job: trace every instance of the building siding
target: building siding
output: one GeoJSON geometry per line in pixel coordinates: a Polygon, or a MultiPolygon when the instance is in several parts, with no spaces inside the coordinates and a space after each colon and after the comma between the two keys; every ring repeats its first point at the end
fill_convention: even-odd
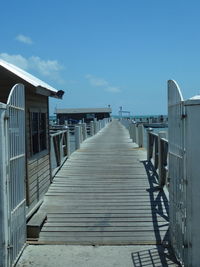
{"type": "Polygon", "coordinates": [[[49,144],[48,139],[49,138],[48,131],[49,133],[48,124],[48,99],[47,97],[35,94],[34,91],[26,89],[26,146],[27,172],[26,179],[27,201],[27,212],[34,208],[35,205],[41,200],[48,189],[51,181],[50,162],[49,144]],[[47,149],[32,156],[31,153],[31,135],[30,114],[32,112],[41,112],[46,113],[46,129],[47,149]]]}

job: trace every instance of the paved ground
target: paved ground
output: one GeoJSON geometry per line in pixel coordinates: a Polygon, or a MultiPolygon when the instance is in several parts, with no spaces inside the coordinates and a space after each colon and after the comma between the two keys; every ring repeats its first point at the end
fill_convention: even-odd
{"type": "Polygon", "coordinates": [[[76,267],[163,267],[175,267],[180,265],[174,263],[174,261],[170,259],[171,257],[167,250],[165,250],[161,247],[149,246],[81,246],[77,245],[73,246],[57,245],[41,245],[37,246],[29,245],[25,250],[16,267],[76,267]]]}

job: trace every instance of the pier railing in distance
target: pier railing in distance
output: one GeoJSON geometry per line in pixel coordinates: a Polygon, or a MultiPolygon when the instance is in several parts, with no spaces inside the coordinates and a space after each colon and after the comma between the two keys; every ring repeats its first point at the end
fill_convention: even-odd
{"type": "Polygon", "coordinates": [[[61,165],[62,165],[69,155],[70,154],[69,149],[69,129],[65,130],[62,130],[50,133],[50,148],[51,168],[52,178],[58,170],[61,165]]]}
{"type": "Polygon", "coordinates": [[[140,147],[146,147],[147,151],[147,160],[152,162],[154,168],[158,175],[158,180],[160,188],[161,187],[168,185],[168,151],[168,141],[166,138],[166,132],[162,131],[161,130],[158,134],[154,132],[152,128],[148,128],[145,133],[143,124],[132,123],[130,120],[120,120],[120,121],[129,131],[130,137],[134,143],[135,143],[140,147]],[[145,141],[146,139],[146,145],[145,143],[144,139],[145,141]]]}
{"type": "Polygon", "coordinates": [[[152,133],[152,129],[148,129],[147,132],[147,160],[152,162],[153,165],[158,174],[158,178],[159,186],[162,187],[165,185],[168,185],[168,177],[167,179],[168,171],[168,141],[166,138],[166,132],[160,132],[157,134],[153,132],[152,133]]]}
{"type": "Polygon", "coordinates": [[[110,122],[110,118],[104,118],[104,119],[97,121],[96,119],[88,124],[84,123],[80,123],[72,125],[57,125],[51,126],[50,135],[50,148],[51,174],[53,178],[57,172],[63,164],[67,158],[69,158],[72,151],[72,149],[70,146],[70,139],[73,135],[74,136],[75,142],[75,150],[79,149],[81,147],[81,143],[88,138],[96,134],[110,122]]]}

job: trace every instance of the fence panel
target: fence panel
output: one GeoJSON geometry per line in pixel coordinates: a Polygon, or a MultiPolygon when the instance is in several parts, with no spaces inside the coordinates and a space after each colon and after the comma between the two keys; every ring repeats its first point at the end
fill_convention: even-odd
{"type": "Polygon", "coordinates": [[[26,206],[25,191],[25,105],[24,86],[21,84],[16,84],[12,89],[8,98],[7,105],[7,112],[8,118],[5,126],[7,127],[7,134],[6,136],[8,144],[7,181],[8,185],[7,191],[8,207],[8,221],[11,223],[8,223],[9,228],[8,235],[8,249],[9,265],[13,264],[19,255],[26,241],[26,214],[25,210],[26,206]]]}
{"type": "Polygon", "coordinates": [[[178,259],[183,260],[184,258],[185,232],[186,202],[186,190],[184,180],[184,124],[183,115],[184,113],[183,98],[179,88],[175,81],[170,80],[168,83],[168,105],[169,131],[168,135],[169,145],[169,179],[170,187],[169,185],[170,207],[170,239],[178,259]]]}
{"type": "Polygon", "coordinates": [[[7,151],[8,151],[6,143],[7,140],[6,135],[5,123],[6,109],[6,105],[2,103],[0,103],[0,142],[1,140],[0,147],[1,151],[0,156],[0,266],[8,266],[8,248],[7,250],[8,244],[8,208],[7,193],[6,195],[7,189],[7,182],[6,178],[7,178],[6,174],[7,168],[7,151]]]}
{"type": "Polygon", "coordinates": [[[52,177],[54,177],[56,173],[62,165],[69,155],[70,152],[69,147],[69,128],[68,130],[64,130],[53,133],[50,134],[50,139],[51,149],[50,154],[51,152],[51,165],[52,177]]]}

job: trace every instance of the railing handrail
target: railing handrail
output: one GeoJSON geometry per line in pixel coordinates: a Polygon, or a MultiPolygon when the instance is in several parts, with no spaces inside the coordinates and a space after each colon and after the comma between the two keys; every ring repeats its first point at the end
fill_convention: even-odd
{"type": "Polygon", "coordinates": [[[67,158],[69,158],[71,152],[70,145],[70,134],[75,136],[75,150],[80,148],[81,143],[89,137],[87,136],[92,136],[104,127],[106,126],[106,124],[111,120],[107,119],[97,121],[96,119],[94,122],[88,124],[84,123],[80,123],[71,125],[57,125],[51,126],[50,131],[50,136],[51,158],[51,165],[52,177],[54,177],[56,173],[62,165],[67,158]],[[95,132],[94,129],[94,125],[95,127],[95,132]],[[64,128],[59,128],[62,127],[64,128]]]}
{"type": "MultiPolygon", "coordinates": [[[[166,136],[166,132],[161,131],[158,134],[154,132],[152,128],[148,128],[146,132],[147,138],[147,160],[152,162],[154,168],[158,173],[158,178],[159,186],[162,187],[165,185],[168,185],[167,172],[168,174],[168,141],[165,136],[166,136]]],[[[134,143],[138,144],[139,148],[144,146],[144,129],[143,125],[139,123],[135,123],[130,120],[125,120],[127,121],[120,120],[123,125],[128,128],[130,135],[130,137],[134,143]]]]}
{"type": "Polygon", "coordinates": [[[160,137],[158,132],[158,134],[151,131],[147,131],[147,139],[149,139],[150,140],[147,145],[147,149],[148,159],[150,161],[153,163],[155,170],[158,170],[159,186],[163,187],[164,185],[168,185],[167,177],[168,167],[168,140],[164,137],[160,137]],[[152,158],[154,158],[154,161],[152,162],[152,158]],[[154,150],[154,154],[153,152],[154,150]]]}
{"type": "Polygon", "coordinates": [[[51,129],[50,132],[50,137],[53,137],[64,133],[68,131],[67,129],[65,130],[59,130],[54,133],[51,132],[51,129]]]}

